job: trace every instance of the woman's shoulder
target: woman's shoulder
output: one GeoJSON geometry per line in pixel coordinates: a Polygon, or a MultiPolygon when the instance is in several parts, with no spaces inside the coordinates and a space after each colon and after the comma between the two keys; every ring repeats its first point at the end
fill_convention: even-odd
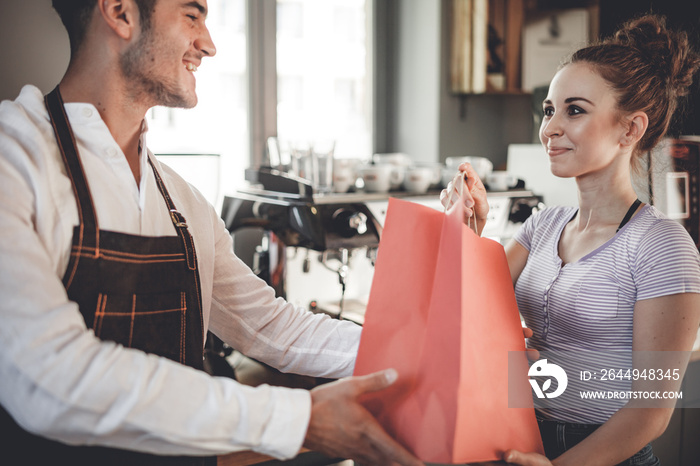
{"type": "Polygon", "coordinates": [[[639,213],[634,222],[630,222],[629,234],[638,241],[640,253],[647,254],[652,251],[661,252],[659,251],[680,253],[685,250],[692,256],[696,257],[698,253],[697,246],[684,226],[675,220],[670,218],[658,209],[652,205],[646,205],[639,213]]]}
{"type": "Polygon", "coordinates": [[[650,205],[643,208],[630,223],[630,229],[623,236],[627,239],[624,243],[630,252],[630,267],[634,276],[637,289],[637,299],[646,299],[670,294],[690,292],[700,292],[700,256],[695,242],[683,225],[665,215],[659,210],[650,205]]]}
{"type": "Polygon", "coordinates": [[[630,222],[630,230],[636,230],[641,233],[643,232],[645,236],[650,235],[668,235],[686,237],[691,238],[683,225],[677,221],[669,217],[653,205],[647,204],[642,208],[634,222],[630,222]]]}

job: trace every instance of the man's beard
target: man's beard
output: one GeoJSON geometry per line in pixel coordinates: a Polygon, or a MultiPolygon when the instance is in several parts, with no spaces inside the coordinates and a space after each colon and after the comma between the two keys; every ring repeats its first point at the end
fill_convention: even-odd
{"type": "Polygon", "coordinates": [[[168,107],[191,108],[196,105],[196,97],[190,99],[180,91],[174,81],[166,77],[161,77],[149,72],[148,66],[155,62],[155,58],[160,52],[158,47],[154,47],[154,37],[151,29],[141,30],[141,36],[120,58],[121,71],[130,86],[128,91],[134,99],[146,98],[154,101],[154,105],[158,105],[168,107]]]}

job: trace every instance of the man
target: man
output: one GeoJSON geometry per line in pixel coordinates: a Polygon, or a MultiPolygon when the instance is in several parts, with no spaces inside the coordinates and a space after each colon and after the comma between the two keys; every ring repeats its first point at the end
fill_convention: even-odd
{"type": "Polygon", "coordinates": [[[309,391],[272,387],[245,387],[229,379],[211,377],[201,370],[203,338],[208,329],[244,353],[285,371],[337,379],[351,375],[359,340],[359,327],[299,310],[278,298],[233,255],[230,236],[212,207],[173,171],[157,162],[147,150],[145,112],[154,105],[193,107],[197,101],[194,76],[204,57],[214,56],[215,48],[205,24],[207,0],[53,0],[54,5],[68,31],[72,58],[58,88],[44,98],[36,87],[26,86],[16,100],[0,104],[0,255],[0,393],[3,457],[16,465],[51,461],[58,464],[212,464],[212,456],[247,448],[281,458],[293,457],[303,446],[329,454],[375,464],[421,464],[391,439],[356,399],[363,393],[387,387],[397,376],[392,370],[358,378],[347,378],[309,391]]]}

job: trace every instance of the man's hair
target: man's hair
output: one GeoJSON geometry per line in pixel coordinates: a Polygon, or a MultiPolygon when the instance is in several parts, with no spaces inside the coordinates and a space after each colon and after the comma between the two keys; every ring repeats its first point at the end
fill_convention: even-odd
{"type": "MultiPolygon", "coordinates": [[[[71,53],[73,56],[82,44],[94,10],[97,5],[97,0],[52,0],[53,7],[61,19],[68,33],[70,43],[71,53]]],[[[142,31],[147,31],[150,27],[150,21],[155,4],[157,0],[134,0],[139,10],[142,31]]]]}

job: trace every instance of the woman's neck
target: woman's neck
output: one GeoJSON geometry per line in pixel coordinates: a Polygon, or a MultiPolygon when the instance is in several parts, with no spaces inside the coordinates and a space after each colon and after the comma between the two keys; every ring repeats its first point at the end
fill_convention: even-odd
{"type": "Polygon", "coordinates": [[[579,203],[579,211],[575,220],[576,230],[581,231],[592,229],[606,228],[612,225],[618,225],[629,209],[633,202],[637,199],[637,195],[633,187],[628,168],[627,172],[618,171],[596,179],[592,178],[585,178],[577,179],[579,203]]]}

